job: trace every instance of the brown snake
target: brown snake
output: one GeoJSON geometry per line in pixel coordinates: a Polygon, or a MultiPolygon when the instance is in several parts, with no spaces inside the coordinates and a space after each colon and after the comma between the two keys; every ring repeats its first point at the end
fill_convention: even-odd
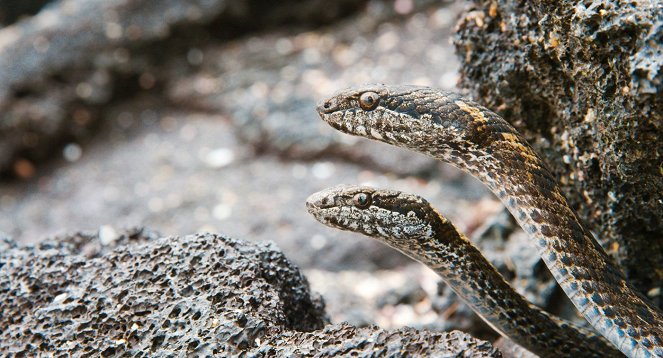
{"type": "Polygon", "coordinates": [[[476,312],[499,333],[541,357],[603,357],[607,356],[618,357],[623,355],[600,336],[550,315],[531,304],[511,287],[494,267],[467,238],[456,230],[452,223],[442,216],[423,198],[394,190],[376,189],[372,187],[344,185],[323,190],[310,196],[306,202],[308,210],[317,220],[331,227],[357,232],[372,237],[400,251],[434,270],[476,312]]]}
{"type": "Polygon", "coordinates": [[[322,119],[334,128],[346,133],[364,137],[411,149],[456,166],[478,178],[503,202],[532,240],[544,262],[571,301],[593,327],[625,354],[632,357],[663,357],[663,314],[630,284],[581,222],[562,194],[554,178],[543,162],[519,133],[500,116],[480,105],[452,93],[425,87],[411,86],[368,85],[363,87],[344,90],[321,102],[317,109],[322,119]]]}

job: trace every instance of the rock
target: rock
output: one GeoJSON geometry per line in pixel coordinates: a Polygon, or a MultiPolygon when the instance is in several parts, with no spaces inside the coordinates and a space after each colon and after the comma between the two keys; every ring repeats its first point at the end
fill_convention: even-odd
{"type": "Polygon", "coordinates": [[[141,245],[121,247],[103,256],[91,259],[78,255],[76,246],[66,242],[44,242],[32,247],[17,248],[3,252],[0,257],[0,301],[3,305],[0,351],[19,353],[29,356],[46,353],[81,354],[96,352],[112,356],[146,351],[156,354],[176,351],[203,354],[231,354],[254,347],[274,328],[308,331],[322,328],[327,322],[321,298],[311,296],[306,279],[273,244],[253,244],[212,234],[199,234],[190,236],[163,238],[141,245]]]}
{"type": "Polygon", "coordinates": [[[92,259],[81,254],[86,241],[98,241],[100,237],[86,234],[43,242],[35,246],[20,247],[5,238],[1,243],[3,250],[0,254],[0,301],[3,305],[0,317],[0,351],[12,354],[30,356],[49,354],[69,355],[100,354],[104,356],[138,355],[148,353],[153,356],[169,356],[173,354],[270,356],[298,354],[324,356],[347,354],[397,356],[401,354],[500,357],[500,353],[487,342],[477,340],[461,332],[435,333],[407,329],[389,331],[374,327],[357,328],[347,325],[329,325],[322,300],[310,292],[307,281],[297,268],[271,243],[254,244],[214,234],[200,234],[183,237],[155,238],[149,230],[133,230],[119,235],[108,247],[118,246],[112,252],[92,254],[92,259]],[[119,244],[131,241],[135,243],[126,247],[119,244]]]}
{"type": "MultiPolygon", "coordinates": [[[[61,0],[47,6],[34,15],[0,30],[0,174],[11,172],[20,177],[29,178],[34,174],[32,163],[53,155],[53,149],[67,140],[88,138],[102,116],[104,107],[143,91],[158,91],[160,83],[166,80],[157,68],[172,58],[182,58],[177,74],[197,64],[202,54],[198,47],[206,42],[235,37],[248,32],[284,24],[310,25],[328,22],[363,5],[363,1],[339,1],[332,4],[321,0],[299,1],[285,1],[269,4],[259,1],[190,0],[185,2],[170,0],[61,0]]],[[[34,3],[30,9],[14,9],[21,13],[36,12],[44,1],[34,3]]],[[[13,19],[18,15],[4,14],[13,19]]]]}
{"type": "MultiPolygon", "coordinates": [[[[663,286],[663,219],[663,115],[663,70],[663,30],[663,20],[659,4],[646,1],[631,3],[628,7],[609,0],[588,3],[498,0],[476,2],[459,23],[455,44],[462,66],[461,83],[477,101],[497,111],[518,128],[541,154],[560,181],[567,197],[607,250],[619,260],[630,280],[646,294],[663,286]]],[[[663,296],[651,297],[663,308],[663,296]]]]}
{"type": "Polygon", "coordinates": [[[426,298],[426,292],[419,284],[419,283],[413,280],[409,280],[397,288],[388,290],[378,299],[377,303],[378,307],[382,307],[386,305],[393,305],[405,304],[414,305],[426,298]]]}
{"type": "Polygon", "coordinates": [[[8,25],[15,22],[19,19],[24,16],[34,15],[36,13],[45,5],[54,0],[0,0],[0,27],[8,25]]]}
{"type": "Polygon", "coordinates": [[[468,335],[459,331],[436,333],[408,328],[393,330],[385,330],[374,326],[358,328],[345,324],[327,326],[322,330],[311,332],[289,332],[276,336],[265,342],[262,347],[251,352],[259,356],[303,356],[326,357],[351,356],[370,357],[486,357],[502,357],[501,353],[488,342],[475,339],[468,335]]]}
{"type": "Polygon", "coordinates": [[[51,242],[47,241],[46,245],[53,245],[65,248],[71,255],[81,255],[88,259],[102,256],[110,252],[118,247],[137,244],[142,244],[156,240],[162,236],[158,233],[148,228],[142,227],[130,228],[117,232],[113,229],[109,229],[116,233],[112,240],[104,239],[103,231],[108,230],[108,226],[103,226],[97,231],[85,232],[81,231],[72,234],[54,238],[51,242]]]}

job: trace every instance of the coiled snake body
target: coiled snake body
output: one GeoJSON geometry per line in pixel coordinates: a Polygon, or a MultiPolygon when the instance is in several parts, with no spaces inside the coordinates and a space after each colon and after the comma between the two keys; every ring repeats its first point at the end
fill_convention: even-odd
{"type": "Polygon", "coordinates": [[[541,357],[592,357],[623,356],[600,336],[550,315],[531,304],[514,290],[471,242],[421,197],[393,190],[378,189],[362,186],[342,185],[323,190],[310,196],[306,202],[308,210],[316,219],[326,225],[344,230],[358,232],[377,239],[430,267],[465,301],[490,325],[501,334],[541,357]]]}
{"type": "Polygon", "coordinates": [[[616,267],[578,218],[561,193],[553,176],[545,167],[543,162],[518,132],[497,114],[456,94],[418,86],[369,85],[341,91],[319,104],[317,109],[323,120],[336,129],[349,134],[361,136],[414,150],[452,164],[468,172],[483,182],[505,205],[534,242],[540,255],[566,294],[591,325],[626,355],[634,357],[663,357],[663,313],[656,308],[626,280],[622,271],[616,267]]]}

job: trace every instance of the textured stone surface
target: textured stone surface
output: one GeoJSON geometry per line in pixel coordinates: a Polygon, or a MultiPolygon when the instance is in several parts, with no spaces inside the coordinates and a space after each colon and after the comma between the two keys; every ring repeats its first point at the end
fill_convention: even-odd
{"type": "Polygon", "coordinates": [[[272,244],[253,244],[208,234],[194,236],[162,238],[145,245],[120,248],[106,255],[92,259],[74,254],[71,245],[45,241],[34,248],[9,250],[0,256],[2,275],[0,298],[3,306],[1,350],[25,353],[30,356],[38,352],[69,352],[79,354],[98,351],[105,355],[127,353],[176,351],[206,353],[234,352],[253,346],[274,327],[308,331],[320,328],[326,323],[322,302],[318,299],[312,299],[305,278],[272,244]]]}
{"type": "Polygon", "coordinates": [[[311,332],[288,332],[268,338],[260,348],[253,350],[250,354],[273,356],[299,356],[330,357],[347,356],[376,357],[485,357],[502,357],[502,354],[487,342],[475,339],[464,333],[458,331],[446,332],[431,332],[409,328],[394,330],[386,330],[373,326],[358,328],[345,324],[326,326],[323,330],[311,332]]]}
{"type": "Polygon", "coordinates": [[[163,78],[162,72],[153,70],[170,58],[185,57],[184,67],[195,65],[202,53],[196,46],[211,41],[221,41],[251,31],[287,24],[307,25],[324,23],[347,13],[362,5],[362,1],[339,1],[331,4],[322,0],[298,1],[284,1],[271,4],[256,0],[235,1],[213,0],[160,0],[156,1],[134,0],[60,0],[51,4],[35,15],[0,30],[0,174],[12,169],[20,176],[29,176],[31,163],[52,156],[52,148],[71,138],[87,138],[100,118],[104,107],[141,91],[157,90],[163,78]]]}
{"type": "Polygon", "coordinates": [[[253,244],[212,234],[200,234],[183,237],[158,238],[149,230],[132,230],[104,243],[101,236],[82,234],[42,243],[33,247],[19,247],[7,238],[0,241],[0,300],[2,307],[0,318],[0,352],[29,356],[41,354],[123,356],[168,356],[172,354],[231,355],[244,353],[253,356],[298,354],[328,356],[343,354],[360,354],[366,356],[398,356],[402,354],[497,357],[501,355],[488,343],[477,340],[461,332],[437,333],[407,329],[389,331],[374,327],[357,328],[347,325],[328,325],[321,298],[311,295],[306,279],[273,244],[253,244]],[[107,252],[101,246],[118,248],[107,252]]]}
{"type": "Polygon", "coordinates": [[[590,2],[500,1],[477,1],[460,22],[455,43],[462,65],[462,86],[468,88],[475,99],[500,113],[518,128],[538,150],[560,180],[569,200],[610,253],[616,256],[631,280],[662,307],[663,301],[659,288],[663,287],[663,173],[663,87],[662,75],[663,13],[658,2],[642,1],[626,3],[607,0],[590,2]]]}

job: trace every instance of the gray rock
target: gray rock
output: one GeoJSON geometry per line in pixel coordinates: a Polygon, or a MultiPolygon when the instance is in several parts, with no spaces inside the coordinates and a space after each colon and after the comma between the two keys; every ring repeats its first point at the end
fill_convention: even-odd
{"type": "Polygon", "coordinates": [[[4,249],[0,255],[0,300],[2,307],[0,318],[0,352],[25,356],[45,354],[62,355],[142,356],[147,353],[151,356],[218,355],[275,356],[305,355],[326,356],[357,354],[363,356],[433,355],[499,357],[499,353],[489,343],[477,340],[461,332],[433,333],[411,329],[389,331],[374,327],[357,328],[347,325],[328,325],[322,300],[311,294],[305,278],[272,243],[254,244],[217,235],[205,234],[157,239],[148,230],[135,230],[120,235],[109,246],[118,248],[104,254],[97,252],[91,259],[81,254],[85,242],[100,239],[86,234],[41,243],[36,246],[20,247],[3,238],[4,249]],[[129,246],[121,246],[127,242],[135,242],[129,246]]]}
{"type": "MultiPolygon", "coordinates": [[[[116,101],[120,101],[141,91],[158,90],[160,82],[165,80],[157,67],[172,58],[182,58],[176,76],[197,63],[201,53],[197,46],[206,42],[235,37],[248,32],[286,24],[309,25],[323,23],[352,11],[363,5],[363,1],[339,1],[331,3],[322,0],[265,2],[256,0],[235,1],[213,0],[191,0],[187,1],[165,0],[152,1],[138,0],[62,0],[53,2],[34,15],[0,30],[0,159],[0,175],[11,169],[20,176],[30,177],[31,163],[51,156],[54,148],[66,140],[88,138],[103,113],[103,108],[116,101]]],[[[31,11],[36,11],[43,2],[39,2],[31,11]]]]}
{"type": "MultiPolygon", "coordinates": [[[[470,90],[475,99],[500,113],[520,130],[544,157],[560,181],[567,197],[610,253],[618,258],[630,280],[644,292],[660,292],[663,282],[660,270],[663,264],[663,166],[663,95],[662,13],[660,3],[648,1],[634,2],[627,6],[610,0],[587,3],[570,1],[555,2],[499,0],[488,2],[478,0],[459,23],[455,44],[461,63],[462,85],[470,90]]],[[[663,308],[663,296],[650,296],[663,308]]]]}
{"type": "Polygon", "coordinates": [[[185,237],[162,238],[143,245],[120,247],[106,255],[92,259],[76,254],[76,247],[66,242],[45,242],[38,245],[6,251],[0,256],[1,264],[0,300],[3,304],[3,323],[0,351],[20,353],[32,356],[38,353],[87,354],[100,351],[104,355],[137,354],[141,352],[235,353],[256,346],[256,341],[268,334],[272,327],[306,331],[322,328],[327,321],[321,299],[311,297],[306,280],[273,244],[252,244],[212,234],[201,234],[185,237]]]}
{"type": "Polygon", "coordinates": [[[457,331],[436,333],[408,328],[393,330],[385,330],[374,326],[358,328],[345,324],[327,326],[322,330],[311,332],[290,332],[275,336],[265,342],[261,348],[252,351],[250,356],[273,356],[354,357],[464,357],[502,357],[501,353],[488,342],[475,339],[464,333],[457,331]]]}

